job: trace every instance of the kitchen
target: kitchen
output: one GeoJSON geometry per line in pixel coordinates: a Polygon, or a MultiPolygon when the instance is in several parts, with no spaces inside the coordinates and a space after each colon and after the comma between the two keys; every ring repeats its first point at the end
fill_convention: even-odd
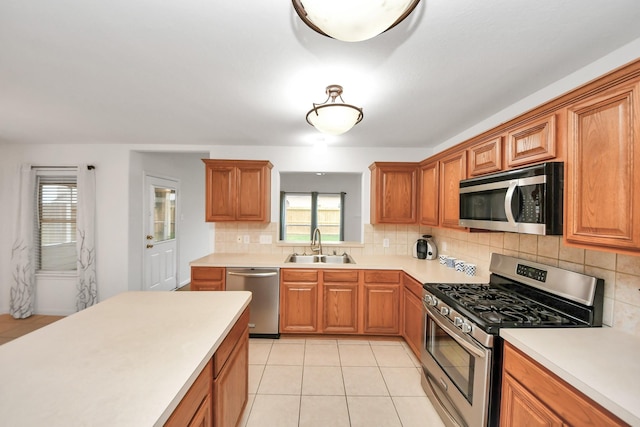
{"type": "MultiPolygon", "coordinates": [[[[46,164],[60,164],[86,162],[96,163],[99,175],[97,192],[100,196],[98,203],[98,269],[99,296],[102,300],[128,290],[140,290],[142,269],[139,235],[143,236],[140,198],[142,183],[142,170],[148,170],[179,178],[185,183],[181,188],[185,201],[191,188],[194,194],[191,204],[182,206],[184,217],[183,236],[206,235],[206,239],[185,240],[180,252],[180,283],[188,281],[188,262],[211,252],[272,251],[286,255],[291,248],[274,245],[247,245],[225,240],[228,236],[249,234],[252,243],[262,234],[271,233],[273,242],[277,240],[276,226],[266,229],[233,225],[207,224],[202,222],[202,200],[195,197],[204,193],[203,172],[199,158],[268,159],[274,164],[272,199],[277,201],[278,171],[305,171],[350,172],[363,174],[363,244],[349,249],[356,259],[360,253],[409,255],[411,241],[424,232],[433,233],[442,251],[479,259],[478,264],[486,270],[489,261],[488,254],[494,251],[509,251],[518,255],[541,257],[550,263],[569,263],[581,265],[615,285],[615,289],[609,289],[605,302],[610,324],[638,335],[638,305],[632,291],[638,275],[634,262],[637,257],[599,251],[575,249],[564,245],[559,237],[536,237],[506,233],[472,234],[441,228],[423,230],[416,226],[373,226],[369,224],[369,190],[368,167],[374,161],[419,161],[511,118],[550,99],[638,58],[638,39],[627,45],[605,52],[573,74],[566,76],[558,75],[553,84],[532,95],[525,93],[489,118],[484,116],[470,123],[453,136],[437,139],[440,143],[431,148],[423,146],[407,147],[384,146],[360,148],[331,145],[323,152],[312,149],[310,145],[281,148],[276,144],[266,146],[205,143],[163,144],[160,136],[151,144],[114,139],[116,143],[94,142],[87,144],[73,144],[77,137],[51,138],[59,142],[46,141],[28,145],[15,138],[3,138],[1,165],[3,185],[1,199],[4,206],[11,206],[15,199],[13,192],[16,166],[21,163],[46,164]],[[188,158],[187,152],[193,153],[189,169],[174,172],[168,169],[168,159],[188,158]],[[383,239],[389,239],[389,248],[383,246],[383,239]],[[166,154],[180,152],[180,156],[166,154]]],[[[51,314],[70,314],[73,310],[73,304],[59,302],[60,294],[65,285],[51,278],[51,283],[38,291],[38,307],[51,314]]],[[[4,240],[0,261],[4,279],[0,304],[3,312],[8,312],[10,242],[4,240]]],[[[347,100],[358,104],[360,99],[345,84],[347,100]]],[[[302,117],[305,110],[292,114],[292,122],[306,126],[302,117]]],[[[5,221],[2,225],[3,235],[11,235],[13,221],[5,221]]],[[[365,119],[353,132],[367,124],[369,110],[365,104],[365,119]]],[[[272,220],[278,217],[277,204],[272,204],[272,220]]],[[[311,92],[309,103],[319,98],[311,92]]],[[[62,293],[73,294],[73,285],[62,293]]]]}

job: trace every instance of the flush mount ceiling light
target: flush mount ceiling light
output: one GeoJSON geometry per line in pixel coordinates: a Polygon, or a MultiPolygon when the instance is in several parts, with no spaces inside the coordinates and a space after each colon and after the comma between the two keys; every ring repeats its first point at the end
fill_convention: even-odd
{"type": "Polygon", "coordinates": [[[363,41],[374,37],[394,27],[406,18],[415,8],[420,0],[292,0],[294,9],[305,24],[320,34],[336,39],[349,42],[363,41]]]}
{"type": "Polygon", "coordinates": [[[341,96],[343,89],[341,85],[329,85],[326,89],[327,98],[324,103],[320,104],[313,103],[313,108],[307,113],[306,118],[307,122],[321,132],[326,134],[335,135],[339,135],[345,133],[362,120],[363,116],[362,108],[359,108],[344,102],[341,96]],[[339,98],[340,102],[336,102],[336,98],[339,98]]]}

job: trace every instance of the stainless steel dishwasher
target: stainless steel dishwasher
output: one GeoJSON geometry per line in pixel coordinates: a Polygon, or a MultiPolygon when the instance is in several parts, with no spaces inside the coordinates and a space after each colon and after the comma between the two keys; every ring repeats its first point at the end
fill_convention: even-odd
{"type": "Polygon", "coordinates": [[[252,292],[252,299],[249,306],[250,310],[249,333],[251,337],[279,338],[279,268],[226,268],[226,291],[248,291],[252,292]]]}

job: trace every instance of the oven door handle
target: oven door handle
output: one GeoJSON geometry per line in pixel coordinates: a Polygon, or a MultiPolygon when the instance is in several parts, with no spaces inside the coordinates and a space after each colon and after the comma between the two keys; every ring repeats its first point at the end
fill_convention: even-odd
{"type": "Polygon", "coordinates": [[[460,345],[471,353],[480,358],[486,358],[486,352],[480,349],[459,336],[459,332],[451,328],[439,319],[437,318],[437,314],[433,313],[431,307],[430,307],[423,303],[423,305],[427,311],[427,313],[434,322],[441,328],[452,338],[460,345]]]}

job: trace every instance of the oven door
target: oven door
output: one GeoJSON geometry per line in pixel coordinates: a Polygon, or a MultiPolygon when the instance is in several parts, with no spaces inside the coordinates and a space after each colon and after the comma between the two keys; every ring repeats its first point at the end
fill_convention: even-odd
{"type": "Polygon", "coordinates": [[[489,391],[492,350],[482,346],[458,328],[447,318],[443,316],[434,308],[425,304],[425,328],[421,358],[423,371],[422,386],[447,426],[486,426],[488,418],[489,391]]]}

